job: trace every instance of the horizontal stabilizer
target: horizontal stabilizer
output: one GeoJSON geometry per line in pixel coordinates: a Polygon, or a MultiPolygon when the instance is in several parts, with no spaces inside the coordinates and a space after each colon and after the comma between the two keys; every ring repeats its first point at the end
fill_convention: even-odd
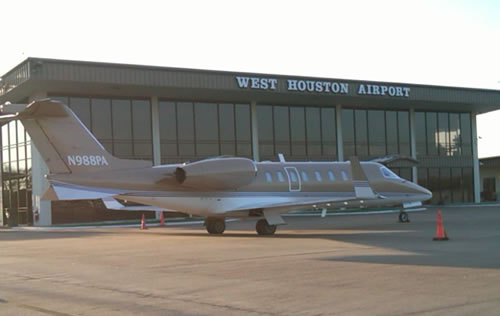
{"type": "Polygon", "coordinates": [[[123,192],[120,190],[106,188],[92,187],[71,184],[53,181],[50,181],[50,188],[43,194],[42,199],[46,198],[49,200],[73,200],[96,199],[100,199],[105,197],[112,196],[123,192]]]}
{"type": "Polygon", "coordinates": [[[102,200],[106,208],[110,210],[136,211],[157,211],[176,212],[178,212],[174,210],[170,210],[153,206],[145,205],[130,206],[126,206],[124,205],[114,198],[110,196],[102,198],[102,200]]]}

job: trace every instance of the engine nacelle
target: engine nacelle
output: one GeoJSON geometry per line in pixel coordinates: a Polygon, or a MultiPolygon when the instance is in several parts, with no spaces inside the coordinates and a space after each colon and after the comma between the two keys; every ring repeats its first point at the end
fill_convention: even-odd
{"type": "Polygon", "coordinates": [[[233,190],[248,184],[256,177],[257,169],[255,162],[246,158],[233,157],[231,158],[213,158],[190,163],[176,169],[175,174],[175,178],[178,183],[184,186],[202,190],[233,190]]]}

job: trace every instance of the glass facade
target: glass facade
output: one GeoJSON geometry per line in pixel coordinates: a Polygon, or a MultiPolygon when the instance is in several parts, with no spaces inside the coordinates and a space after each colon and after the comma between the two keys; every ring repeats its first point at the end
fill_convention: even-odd
{"type": "Polygon", "coordinates": [[[469,113],[428,112],[415,112],[415,120],[416,130],[421,131],[425,131],[425,133],[416,133],[417,152],[417,156],[472,156],[472,143],[471,118],[469,113]]]}
{"type": "Polygon", "coordinates": [[[357,156],[363,160],[367,160],[387,155],[398,154],[406,156],[410,156],[410,140],[409,117],[409,111],[403,111],[371,110],[359,109],[342,109],[342,130],[344,145],[344,157],[357,156]]]}
{"type": "MultiPolygon", "coordinates": [[[[408,157],[411,155],[410,144],[409,111],[353,109],[342,109],[342,126],[344,157],[346,160],[353,156],[357,156],[362,160],[370,160],[374,158],[397,154],[408,157]]],[[[401,177],[411,181],[412,179],[412,171],[410,166],[390,166],[391,169],[401,177]]]]}
{"type": "Polygon", "coordinates": [[[276,161],[278,153],[282,153],[288,161],[337,160],[336,127],[335,107],[293,106],[269,105],[257,105],[257,116],[260,160],[267,160],[276,161]]]}
{"type": "Polygon", "coordinates": [[[472,137],[470,113],[438,112],[415,112],[415,122],[417,159],[421,162],[418,167],[418,183],[433,191],[433,197],[430,204],[469,202],[473,201],[472,137]]]}
{"type": "MultiPolygon", "coordinates": [[[[170,163],[192,161],[215,156],[238,156],[252,158],[252,116],[249,104],[184,101],[180,100],[158,100],[161,163],[170,163]]],[[[434,195],[431,204],[469,202],[473,200],[472,127],[470,113],[450,112],[415,111],[414,116],[418,182],[432,191],[434,195]]],[[[260,160],[278,161],[278,153],[283,153],[288,161],[338,160],[336,110],[334,106],[295,106],[258,104],[256,108],[258,144],[260,160]]],[[[151,103],[149,99],[104,97],[50,96],[67,104],[110,153],[120,158],[152,160],[153,152],[151,103]]],[[[405,110],[343,108],[340,113],[343,142],[344,160],[354,155],[363,160],[389,155],[397,154],[408,157],[412,155],[410,143],[410,112],[405,110]]],[[[29,224],[32,218],[31,201],[31,153],[30,140],[20,122],[10,122],[2,127],[2,161],[3,207],[21,223],[29,224]]],[[[388,166],[395,172],[408,180],[412,180],[412,167],[403,163],[388,166]]],[[[78,212],[71,216],[53,207],[53,216],[69,218],[82,218],[83,210],[88,207],[82,204],[78,212]]],[[[94,213],[85,218],[103,217],[102,213],[94,213]]]]}
{"type": "Polygon", "coordinates": [[[31,156],[31,142],[29,136],[20,122],[16,121],[12,121],[7,124],[3,125],[1,129],[2,137],[2,198],[4,219],[4,223],[7,222],[7,213],[10,218],[9,222],[23,225],[28,224],[32,224],[32,201],[31,178],[32,161],[31,156]]]}
{"type": "Polygon", "coordinates": [[[250,104],[213,103],[199,102],[165,101],[160,100],[159,105],[160,136],[162,163],[193,161],[209,157],[226,155],[252,158],[251,123],[250,104]]]}
{"type": "Polygon", "coordinates": [[[79,118],[96,137],[111,154],[121,158],[131,159],[152,160],[152,152],[151,107],[149,99],[129,99],[107,98],[77,97],[51,96],[52,99],[60,100],[65,103],[76,113],[79,118]]]}

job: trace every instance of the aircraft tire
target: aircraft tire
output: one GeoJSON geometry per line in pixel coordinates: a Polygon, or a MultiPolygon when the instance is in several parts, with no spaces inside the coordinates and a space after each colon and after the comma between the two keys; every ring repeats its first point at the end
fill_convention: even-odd
{"type": "Polygon", "coordinates": [[[267,220],[265,219],[261,219],[257,221],[256,226],[256,230],[259,235],[272,235],[275,233],[277,226],[268,224],[267,220]]]}
{"type": "Polygon", "coordinates": [[[222,235],[225,230],[225,223],[224,218],[207,218],[205,222],[206,228],[208,233],[220,235],[221,233],[222,235]]]}
{"type": "Polygon", "coordinates": [[[403,223],[407,223],[410,222],[408,213],[403,211],[401,211],[398,218],[399,218],[399,222],[403,223]]]}

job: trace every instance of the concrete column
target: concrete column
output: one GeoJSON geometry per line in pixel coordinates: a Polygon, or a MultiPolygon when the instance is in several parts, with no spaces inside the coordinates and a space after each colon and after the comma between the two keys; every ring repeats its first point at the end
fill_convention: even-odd
{"type": "MultiPolygon", "coordinates": [[[[415,112],[413,108],[409,110],[410,126],[410,149],[411,157],[416,160],[417,158],[416,138],[415,131],[415,112]]],[[[415,183],[419,182],[418,181],[418,177],[417,166],[413,166],[412,169],[412,181],[415,183]]]]}
{"type": "MultiPolygon", "coordinates": [[[[157,96],[152,96],[151,99],[152,123],[152,135],[153,157],[153,166],[161,165],[161,151],[160,130],[159,107],[159,102],[157,96]]],[[[155,219],[160,219],[161,212],[156,210],[155,215],[155,219]]]]}
{"type": "MultiPolygon", "coordinates": [[[[39,221],[33,221],[34,226],[48,226],[52,225],[51,201],[42,201],[40,198],[48,187],[49,186],[48,182],[45,178],[45,174],[49,174],[48,168],[44,160],[33,143],[31,143],[32,171],[32,202],[33,210],[34,212],[37,208],[39,212],[39,221]]],[[[29,102],[36,100],[47,98],[46,92],[40,92],[29,97],[29,102]]]]}
{"type": "Polygon", "coordinates": [[[40,198],[49,186],[49,182],[45,179],[45,175],[49,173],[48,167],[41,156],[34,144],[32,142],[31,146],[32,158],[32,196],[33,210],[34,212],[37,208],[39,212],[39,220],[37,221],[33,220],[34,226],[48,226],[52,225],[51,201],[40,200],[40,198]]]}
{"type": "Polygon", "coordinates": [[[259,146],[258,128],[257,113],[257,105],[256,101],[252,101],[250,105],[251,119],[252,140],[252,144],[253,160],[258,161],[260,161],[259,146]]]}
{"type": "MultiPolygon", "coordinates": [[[[4,223],[3,218],[4,218],[3,203],[3,195],[4,194],[0,194],[0,228],[8,223],[4,223]]],[[[0,171],[0,185],[4,183],[3,182],[2,176],[3,172],[0,171]]],[[[0,140],[2,140],[3,139],[2,130],[2,126],[0,126],[0,140]]],[[[0,153],[0,166],[3,166],[3,163],[2,156],[0,153]]],[[[5,145],[0,141],[1,145],[0,147],[2,147],[5,145]]]]}
{"type": "Polygon", "coordinates": [[[161,165],[161,152],[160,129],[159,106],[158,97],[154,96],[151,99],[152,123],[152,135],[153,157],[153,165],[161,165]]]}
{"type": "Polygon", "coordinates": [[[477,124],[476,117],[476,113],[472,112],[471,115],[472,140],[473,162],[473,181],[474,203],[480,203],[480,179],[479,168],[478,147],[477,124]]]}
{"type": "Polygon", "coordinates": [[[342,124],[342,106],[340,105],[336,105],[336,133],[337,153],[338,161],[344,161],[343,143],[342,124]]]}

